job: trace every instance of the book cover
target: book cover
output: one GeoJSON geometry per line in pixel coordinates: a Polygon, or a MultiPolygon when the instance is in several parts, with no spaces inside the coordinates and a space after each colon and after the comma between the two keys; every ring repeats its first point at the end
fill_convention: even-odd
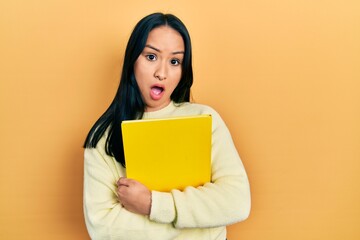
{"type": "Polygon", "coordinates": [[[211,145],[212,123],[211,115],[196,115],[198,116],[175,117],[160,119],[131,120],[122,122],[122,129],[126,168],[127,177],[137,180],[145,185],[151,190],[155,190],[164,192],[168,192],[173,189],[184,190],[185,187],[190,186],[197,187],[211,181],[211,145]]]}

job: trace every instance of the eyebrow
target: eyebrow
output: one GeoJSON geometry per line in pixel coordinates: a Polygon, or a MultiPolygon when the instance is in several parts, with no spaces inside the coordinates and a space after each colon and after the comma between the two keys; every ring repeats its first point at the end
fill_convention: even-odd
{"type": "MultiPolygon", "coordinates": [[[[144,46],[154,50],[155,51],[159,52],[160,54],[161,52],[161,50],[148,44],[144,46]]],[[[183,54],[186,52],[182,51],[176,51],[171,53],[175,55],[176,54],[183,54]]]]}

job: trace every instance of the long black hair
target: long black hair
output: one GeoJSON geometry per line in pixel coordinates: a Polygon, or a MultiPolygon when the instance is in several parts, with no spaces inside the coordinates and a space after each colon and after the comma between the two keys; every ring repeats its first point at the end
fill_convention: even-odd
{"type": "Polygon", "coordinates": [[[130,37],[126,48],[122,72],[119,86],[116,94],[111,104],[101,117],[99,118],[91,129],[86,138],[84,145],[85,148],[94,148],[108,129],[108,134],[105,146],[105,150],[107,154],[114,157],[121,165],[125,167],[125,162],[122,137],[121,126],[122,121],[142,118],[146,106],[136,81],[134,73],[134,65],[137,59],[145,47],[148,36],[152,29],[162,26],[168,26],[179,32],[183,39],[185,47],[184,58],[182,64],[182,75],[179,83],[171,95],[171,100],[177,103],[186,102],[190,101],[190,89],[193,83],[192,56],[191,43],[189,34],[185,26],[180,19],[171,14],[153,13],[140,20],[135,27],[130,37]]]}

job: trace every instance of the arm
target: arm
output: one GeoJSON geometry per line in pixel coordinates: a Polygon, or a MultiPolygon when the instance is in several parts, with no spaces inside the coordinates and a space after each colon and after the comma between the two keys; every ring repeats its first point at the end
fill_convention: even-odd
{"type": "Polygon", "coordinates": [[[172,239],[178,234],[178,230],[174,229],[171,224],[161,224],[149,221],[149,217],[133,213],[127,210],[119,203],[116,191],[117,187],[116,183],[119,178],[123,176],[125,171],[113,158],[106,155],[103,148],[99,147],[105,144],[103,139],[99,141],[97,148],[85,149],[84,172],[84,211],[86,224],[89,234],[92,239],[158,239],[159,235],[165,239],[172,239]]]}
{"type": "Polygon", "coordinates": [[[183,192],[174,190],[169,193],[152,192],[152,204],[150,216],[151,220],[164,223],[172,222],[178,228],[191,228],[196,227],[201,228],[223,226],[244,220],[248,217],[250,210],[250,193],[248,180],[245,170],[234,145],[230,134],[225,124],[217,113],[212,112],[214,124],[213,123],[212,164],[212,182],[198,188],[190,187],[186,188],[183,192]]]}

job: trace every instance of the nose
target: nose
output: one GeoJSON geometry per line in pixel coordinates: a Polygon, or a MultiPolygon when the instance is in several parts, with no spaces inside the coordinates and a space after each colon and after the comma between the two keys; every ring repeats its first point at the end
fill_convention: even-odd
{"type": "Polygon", "coordinates": [[[164,62],[159,62],[159,63],[156,69],[155,68],[154,77],[161,81],[166,79],[167,77],[167,68],[165,60],[164,62]]]}

